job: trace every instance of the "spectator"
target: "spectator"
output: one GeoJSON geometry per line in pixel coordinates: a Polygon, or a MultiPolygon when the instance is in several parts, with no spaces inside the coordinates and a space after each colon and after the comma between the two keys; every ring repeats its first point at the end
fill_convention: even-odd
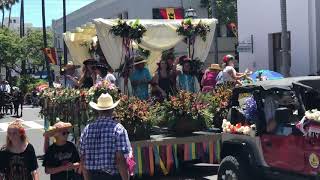
{"type": "Polygon", "coordinates": [[[108,94],[102,94],[98,99],[97,103],[93,102],[89,103],[91,107],[97,111],[98,115],[95,121],[89,124],[85,127],[81,136],[80,141],[81,166],[86,168],[84,172],[88,172],[88,176],[85,177],[94,180],[110,179],[119,180],[129,180],[129,174],[125,156],[130,154],[132,151],[130,143],[126,129],[116,120],[112,116],[114,108],[118,105],[120,101],[114,102],[112,97],[108,94]]]}
{"type": "Polygon", "coordinates": [[[202,78],[201,83],[202,87],[202,92],[206,93],[209,92],[213,91],[215,88],[216,82],[217,84],[216,79],[218,75],[221,70],[220,65],[218,64],[211,64],[211,65],[205,72],[202,78]]]}
{"type": "Polygon", "coordinates": [[[45,168],[45,172],[50,175],[50,180],[75,180],[78,175],[76,173],[80,166],[80,158],[77,150],[74,144],[68,141],[69,129],[73,128],[70,123],[58,122],[53,127],[53,129],[48,131],[44,133],[45,139],[54,136],[56,142],[49,146],[44,157],[43,164],[45,168]]]}
{"type": "Polygon", "coordinates": [[[131,82],[133,91],[133,95],[143,100],[145,100],[149,98],[149,84],[152,78],[149,71],[145,66],[146,60],[145,61],[141,56],[135,58],[135,62],[134,64],[135,68],[134,71],[130,77],[131,82]]]}
{"type": "Polygon", "coordinates": [[[189,59],[185,59],[181,62],[182,66],[182,71],[177,77],[177,81],[176,79],[177,84],[177,88],[178,90],[182,90],[194,93],[196,93],[200,91],[200,86],[197,77],[191,73],[191,68],[190,61],[189,59]]]}
{"type": "MultiPolygon", "coordinates": [[[[4,174],[4,179],[11,180],[39,180],[38,173],[37,171],[38,167],[36,155],[33,146],[28,142],[25,130],[20,120],[16,120],[8,126],[6,141],[6,146],[2,149],[1,153],[2,153],[0,169],[0,174],[4,174]]],[[[4,180],[3,179],[0,175],[0,180],[4,180]]]]}

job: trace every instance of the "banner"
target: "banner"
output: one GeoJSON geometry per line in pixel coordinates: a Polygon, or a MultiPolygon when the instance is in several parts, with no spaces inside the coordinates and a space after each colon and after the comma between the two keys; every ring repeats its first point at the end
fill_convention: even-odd
{"type": "Polygon", "coordinates": [[[42,50],[44,53],[46,57],[47,55],[50,64],[57,65],[58,60],[57,57],[57,53],[55,48],[43,48],[42,50]]]}
{"type": "Polygon", "coordinates": [[[184,10],[181,8],[156,8],[154,9],[153,10],[153,18],[156,19],[184,19],[184,10]]]}

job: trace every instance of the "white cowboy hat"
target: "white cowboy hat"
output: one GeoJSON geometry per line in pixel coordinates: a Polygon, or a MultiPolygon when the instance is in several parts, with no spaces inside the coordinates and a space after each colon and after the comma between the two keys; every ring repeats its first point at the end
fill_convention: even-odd
{"type": "Polygon", "coordinates": [[[102,95],[98,98],[97,103],[93,102],[90,102],[89,104],[93,109],[101,111],[113,109],[114,108],[119,104],[120,100],[119,100],[114,103],[113,100],[112,96],[110,94],[106,93],[107,94],[100,94],[102,95]]]}

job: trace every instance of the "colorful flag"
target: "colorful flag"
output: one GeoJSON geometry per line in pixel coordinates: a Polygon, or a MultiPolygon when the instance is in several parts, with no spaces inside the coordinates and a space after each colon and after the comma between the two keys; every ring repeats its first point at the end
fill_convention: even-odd
{"type": "Polygon", "coordinates": [[[57,53],[55,48],[44,48],[42,49],[44,53],[47,57],[48,58],[50,63],[54,65],[57,65],[57,53]]]}
{"type": "Polygon", "coordinates": [[[156,8],[154,9],[153,10],[153,19],[183,19],[184,17],[184,12],[183,8],[156,8]]]}

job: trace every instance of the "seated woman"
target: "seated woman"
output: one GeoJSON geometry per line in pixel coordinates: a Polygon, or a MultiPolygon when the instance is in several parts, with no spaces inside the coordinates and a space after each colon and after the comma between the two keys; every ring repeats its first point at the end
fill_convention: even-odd
{"type": "Polygon", "coordinates": [[[221,69],[219,64],[211,64],[211,65],[205,72],[202,78],[201,82],[202,88],[202,92],[206,93],[208,92],[212,92],[215,88],[216,82],[217,84],[216,79],[218,75],[221,70],[221,69]]]}

